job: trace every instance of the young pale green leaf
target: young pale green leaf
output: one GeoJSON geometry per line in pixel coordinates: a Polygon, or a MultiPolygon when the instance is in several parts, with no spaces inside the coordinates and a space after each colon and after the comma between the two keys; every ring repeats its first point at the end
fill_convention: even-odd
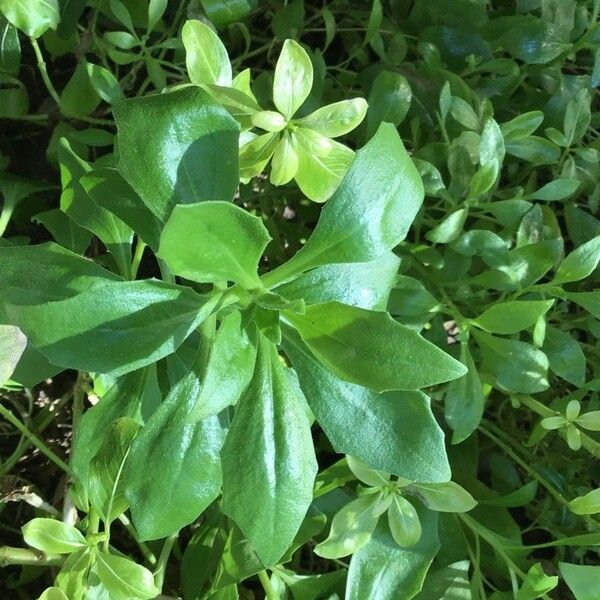
{"type": "Polygon", "coordinates": [[[546,325],[545,336],[542,350],[548,357],[550,370],[556,375],[578,387],[582,385],[585,381],[586,369],[586,358],[581,346],[577,340],[568,332],[548,324],[546,325]]]}
{"type": "Polygon", "coordinates": [[[248,331],[242,320],[241,312],[234,312],[223,319],[216,334],[203,380],[201,389],[190,417],[191,420],[200,420],[218,414],[227,407],[236,403],[250,382],[253,374],[256,357],[256,342],[254,332],[248,331]]]}
{"type": "Polygon", "coordinates": [[[308,97],[313,85],[313,67],[310,58],[306,52],[298,43],[291,39],[287,39],[284,43],[275,68],[273,88],[273,99],[276,107],[288,120],[292,117],[308,97]]]}
{"type": "Polygon", "coordinates": [[[592,411],[579,415],[576,419],[576,424],[580,427],[589,431],[600,431],[600,411],[592,411]]]}
{"type": "Polygon", "coordinates": [[[28,36],[34,38],[38,38],[49,29],[56,29],[60,19],[58,0],[0,0],[0,10],[4,16],[13,26],[22,31],[28,36]]]}
{"type": "Polygon", "coordinates": [[[152,573],[145,568],[129,559],[102,552],[96,552],[96,559],[93,569],[108,592],[111,600],[148,600],[157,596],[160,592],[155,585],[152,573]]]}
{"type": "Polygon", "coordinates": [[[536,563],[529,569],[521,587],[516,596],[516,600],[535,600],[545,595],[557,587],[559,579],[558,576],[547,576],[544,572],[540,563],[536,563]]]}
{"type": "Polygon", "coordinates": [[[345,100],[328,105],[318,109],[306,117],[295,121],[298,126],[304,127],[316,130],[320,134],[329,138],[333,138],[341,136],[351,131],[360,125],[366,114],[367,110],[367,102],[361,98],[355,98],[350,100],[345,100]]]}
{"type": "Polygon", "coordinates": [[[461,208],[451,213],[442,220],[439,224],[426,234],[427,239],[435,243],[445,244],[451,242],[459,236],[463,229],[464,224],[468,215],[468,208],[461,208]]]}
{"type": "Polygon", "coordinates": [[[280,113],[276,111],[262,110],[252,114],[251,121],[253,125],[266,131],[274,132],[278,132],[285,128],[287,124],[285,117],[280,113]]]}
{"type": "Polygon", "coordinates": [[[129,504],[124,494],[125,486],[123,475],[125,462],[128,456],[132,442],[139,429],[139,425],[134,419],[123,417],[114,421],[109,428],[104,432],[102,444],[98,451],[89,464],[89,468],[85,474],[80,480],[87,492],[91,505],[96,508],[105,524],[109,524],[128,509],[129,504]]]}
{"type": "Polygon", "coordinates": [[[38,600],[70,600],[59,587],[52,587],[47,589],[39,596],[38,600]]]}
{"type": "Polygon", "coordinates": [[[348,455],[346,458],[348,466],[354,475],[362,482],[369,486],[378,487],[384,487],[389,483],[390,475],[381,471],[373,469],[363,462],[348,455]]]}
{"type": "Polygon", "coordinates": [[[405,76],[399,73],[385,70],[377,75],[370,90],[368,98],[367,125],[367,134],[370,138],[384,121],[397,126],[403,121],[409,110],[412,99],[412,90],[405,76]]]}
{"type": "Polygon", "coordinates": [[[273,154],[271,167],[270,180],[273,185],[279,186],[284,185],[290,181],[296,176],[299,166],[299,159],[294,137],[287,132],[285,132],[279,141],[273,154]]]}
{"type": "Polygon", "coordinates": [[[448,385],[445,400],[445,417],[453,432],[452,443],[459,443],[469,437],[479,425],[484,412],[485,398],[480,377],[467,343],[462,343],[460,360],[468,369],[467,373],[462,377],[453,381],[448,385]]]}
{"type": "Polygon", "coordinates": [[[482,329],[491,333],[504,334],[513,334],[533,326],[539,318],[543,316],[554,304],[554,300],[549,300],[543,301],[510,301],[494,304],[475,319],[474,318],[473,323],[482,329]]]}
{"type": "Polygon", "coordinates": [[[240,180],[246,181],[262,172],[275,151],[281,136],[273,132],[269,132],[258,136],[249,132],[250,139],[241,146],[239,159],[240,163],[240,180]]]}
{"type": "Polygon", "coordinates": [[[346,600],[363,600],[367,598],[396,599],[410,600],[420,591],[426,574],[440,547],[438,536],[437,514],[421,508],[417,511],[422,527],[422,534],[419,541],[409,548],[400,547],[393,538],[385,519],[381,519],[369,542],[353,555],[348,572],[346,600]]]}
{"type": "Polygon", "coordinates": [[[449,481],[450,482],[431,484],[415,484],[416,493],[423,502],[429,509],[441,512],[467,512],[474,508],[477,503],[467,491],[455,482],[449,481]]]}
{"type": "Polygon", "coordinates": [[[417,511],[411,503],[405,498],[399,494],[395,494],[387,513],[390,532],[394,540],[399,546],[404,547],[414,546],[421,539],[421,525],[417,511]]]}
{"type": "Polygon", "coordinates": [[[285,266],[286,272],[298,272],[324,264],[350,262],[363,262],[373,259],[394,247],[404,239],[421,205],[424,195],[423,187],[418,174],[394,127],[384,123],[373,138],[358,152],[352,165],[338,189],[322,211],[318,224],[305,245],[285,266]]]}
{"type": "Polygon", "coordinates": [[[22,527],[22,531],[24,540],[28,545],[36,549],[49,554],[65,554],[73,552],[86,546],[86,541],[81,532],[72,526],[54,519],[44,518],[35,518],[22,527]]]}
{"type": "Polygon", "coordinates": [[[197,84],[214,84],[222,86],[232,86],[232,70],[226,48],[212,28],[198,20],[187,20],[182,29],[182,39],[186,52],[186,65],[191,82],[197,84]]]}
{"type": "Polygon", "coordinates": [[[275,346],[263,336],[259,336],[257,361],[254,376],[246,393],[238,404],[223,450],[223,511],[234,520],[249,540],[265,566],[276,564],[291,544],[305,516],[312,499],[313,484],[317,469],[309,423],[304,408],[304,400],[292,383],[279,359],[275,346]],[[260,506],[258,513],[255,506],[260,506]]]}
{"type": "Polygon", "coordinates": [[[142,540],[157,539],[173,534],[196,519],[217,496],[221,485],[220,451],[224,440],[224,432],[217,416],[194,422],[190,421],[189,416],[199,395],[201,387],[197,376],[192,371],[174,386],[133,442],[129,455],[124,476],[126,497],[130,502],[133,521],[142,540]]]}
{"type": "Polygon", "coordinates": [[[363,461],[376,469],[415,481],[442,482],[450,480],[451,473],[446,452],[443,432],[432,414],[429,399],[422,393],[391,393],[380,395],[366,388],[338,379],[318,361],[303,343],[296,332],[285,326],[283,346],[296,371],[310,407],[335,450],[339,453],[346,453],[363,461]]]}
{"type": "Polygon", "coordinates": [[[299,332],[303,340],[313,353],[327,368],[343,379],[380,392],[388,390],[414,390],[454,379],[467,373],[465,367],[414,331],[396,322],[386,313],[370,311],[333,302],[308,306],[302,315],[286,311],[285,317],[299,332]]]}
{"type": "Polygon", "coordinates": [[[598,595],[597,593],[600,588],[600,567],[598,566],[571,564],[560,561],[559,566],[560,573],[574,596],[576,600],[596,600],[598,595]]]}
{"type": "Polygon", "coordinates": [[[572,512],[579,515],[587,515],[600,513],[600,488],[591,491],[583,496],[577,497],[569,502],[569,507],[572,512]]]}
{"type": "Polygon", "coordinates": [[[264,250],[271,238],[260,217],[253,216],[241,208],[228,202],[210,202],[176,206],[173,211],[163,230],[158,256],[166,261],[173,273],[194,281],[205,282],[233,281],[247,288],[253,288],[259,285],[257,270],[259,261],[264,250]]]}
{"type": "Polygon", "coordinates": [[[398,256],[391,252],[387,252],[372,260],[362,263],[342,263],[320,266],[277,288],[276,292],[291,300],[303,300],[307,304],[314,304],[335,301],[345,304],[373,310],[385,310],[391,290],[395,283],[399,262],[398,256]]]}
{"type": "Polygon", "coordinates": [[[186,204],[209,200],[230,200],[239,184],[238,159],[239,124],[205,92],[197,87],[186,87],[160,94],[128,99],[112,108],[118,131],[119,156],[118,169],[125,179],[139,195],[145,204],[164,223],[177,203],[186,204]],[[148,127],[148,115],[152,115],[152,127],[148,127]]]}
{"type": "Polygon", "coordinates": [[[0,325],[0,386],[2,386],[12,375],[27,345],[27,339],[17,326],[5,325],[0,325]]]}
{"type": "Polygon", "coordinates": [[[379,517],[386,511],[390,504],[391,496],[386,498],[382,493],[359,497],[342,508],[334,517],[331,524],[331,528],[328,538],[315,547],[314,552],[321,557],[331,559],[343,557],[354,553],[367,543],[376,527],[379,517]]]}
{"type": "Polygon", "coordinates": [[[175,351],[183,341],[212,311],[218,301],[217,295],[207,299],[186,288],[153,280],[128,282],[109,282],[65,300],[34,305],[6,304],[6,310],[12,321],[20,326],[31,342],[55,365],[101,373],[123,374],[152,363],[175,351]]]}
{"type": "Polygon", "coordinates": [[[553,283],[564,283],[582,280],[591,274],[598,265],[600,261],[600,234],[592,239],[578,247],[568,255],[564,259],[558,267],[553,283]]]}

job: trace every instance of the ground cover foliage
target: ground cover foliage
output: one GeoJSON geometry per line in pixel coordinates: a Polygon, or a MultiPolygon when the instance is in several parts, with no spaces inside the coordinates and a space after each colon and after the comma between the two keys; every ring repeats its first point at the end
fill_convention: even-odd
{"type": "Polygon", "coordinates": [[[600,143],[597,87],[600,83],[600,0],[388,0],[312,2],[276,0],[0,0],[0,386],[0,556],[2,597],[51,600],[214,599],[483,600],[600,599],[600,401],[600,143]]]}

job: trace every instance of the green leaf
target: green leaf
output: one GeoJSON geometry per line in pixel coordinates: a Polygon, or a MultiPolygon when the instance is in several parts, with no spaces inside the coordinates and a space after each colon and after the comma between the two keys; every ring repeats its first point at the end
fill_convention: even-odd
{"type": "Polygon", "coordinates": [[[5,17],[11,24],[25,33],[28,37],[38,38],[49,29],[56,29],[60,19],[59,8],[57,0],[0,0],[0,9],[5,17]]]}
{"type": "Polygon", "coordinates": [[[432,414],[429,400],[423,393],[391,393],[380,395],[360,386],[342,381],[321,365],[299,338],[294,330],[284,328],[285,336],[283,346],[291,360],[309,404],[319,423],[336,451],[350,455],[363,461],[373,468],[412,480],[422,480],[430,482],[449,481],[451,474],[445,448],[443,432],[432,414]]]}
{"type": "Polygon", "coordinates": [[[465,367],[414,331],[396,322],[386,313],[370,311],[334,302],[308,306],[302,315],[285,311],[285,317],[299,332],[303,340],[318,359],[338,377],[380,392],[388,390],[414,390],[457,378],[467,373],[465,367]]]}
{"type": "Polygon", "coordinates": [[[121,100],[124,96],[118,81],[110,71],[102,66],[87,62],[86,67],[90,81],[97,94],[106,102],[110,104],[114,104],[121,100]]]}
{"type": "Polygon", "coordinates": [[[415,596],[415,600],[471,600],[472,598],[469,580],[469,571],[470,563],[467,559],[449,565],[441,569],[434,571],[429,571],[423,585],[421,592],[415,596]]]}
{"type": "Polygon", "coordinates": [[[476,330],[471,330],[480,347],[487,363],[496,377],[497,385],[508,391],[527,394],[537,393],[546,390],[549,386],[547,371],[549,364],[547,356],[530,344],[516,340],[496,337],[476,330]]]}
{"type": "Polygon", "coordinates": [[[322,135],[313,129],[305,128],[297,128],[292,137],[292,143],[298,157],[298,167],[295,175],[295,179],[301,191],[310,199],[316,202],[324,202],[337,190],[354,157],[354,152],[347,147],[322,135]]]}
{"type": "Polygon", "coordinates": [[[211,417],[201,421],[191,422],[189,416],[200,392],[200,382],[193,371],[177,383],[137,436],[132,445],[125,471],[125,495],[130,502],[133,521],[142,540],[157,539],[171,535],[195,520],[218,495],[221,485],[220,451],[224,440],[224,431],[217,417],[211,417]]]}
{"type": "Polygon", "coordinates": [[[583,496],[577,497],[569,502],[569,509],[574,513],[580,515],[600,514],[600,488],[591,491],[583,496]]]}
{"type": "Polygon", "coordinates": [[[27,339],[17,326],[5,325],[0,325],[0,386],[2,386],[12,375],[27,345],[27,339]]]}
{"type": "Polygon", "coordinates": [[[185,204],[209,200],[230,200],[239,184],[238,165],[238,147],[239,127],[235,120],[204,91],[193,86],[161,94],[127,99],[112,109],[118,129],[119,156],[118,169],[152,212],[162,221],[166,221],[174,206],[179,203],[185,204]],[[153,127],[148,127],[149,118],[153,127]]]}
{"type": "Polygon", "coordinates": [[[303,300],[307,304],[314,304],[335,301],[345,304],[366,309],[379,310],[385,310],[391,290],[395,281],[399,263],[398,257],[393,252],[388,252],[370,261],[361,263],[341,263],[321,266],[311,270],[290,282],[278,287],[275,291],[290,300],[303,300]]]}
{"type": "Polygon", "coordinates": [[[108,430],[104,432],[102,444],[90,463],[86,476],[82,479],[82,484],[87,491],[90,502],[98,511],[105,524],[109,524],[128,509],[129,503],[124,495],[126,483],[123,477],[123,469],[130,450],[131,444],[139,429],[139,425],[134,419],[123,417],[114,421],[108,430]]]}
{"type": "Polygon", "coordinates": [[[187,20],[182,29],[182,39],[186,52],[186,65],[191,82],[197,84],[214,84],[222,86],[232,86],[232,70],[226,48],[212,28],[198,20],[187,20]]]}
{"type": "Polygon", "coordinates": [[[482,130],[479,147],[479,153],[480,165],[485,166],[491,164],[496,160],[500,166],[503,161],[505,153],[505,146],[502,132],[497,122],[492,118],[488,118],[485,122],[482,130]]]}
{"type": "Polygon", "coordinates": [[[461,208],[447,215],[439,224],[426,234],[427,239],[435,243],[447,244],[457,238],[460,234],[462,232],[465,221],[468,215],[468,208],[461,208]]]}
{"type": "Polygon", "coordinates": [[[341,136],[351,131],[360,125],[367,112],[367,102],[361,98],[356,98],[349,100],[345,100],[324,106],[305,117],[294,122],[299,126],[316,130],[320,134],[329,138],[333,138],[341,136]]]}
{"type": "Polygon", "coordinates": [[[544,119],[544,113],[541,111],[531,111],[519,115],[511,120],[500,125],[501,132],[507,141],[521,139],[529,136],[540,126],[544,119]]]}
{"type": "Polygon", "coordinates": [[[421,536],[421,524],[416,509],[409,501],[399,494],[395,494],[391,505],[388,510],[388,522],[390,531],[394,540],[399,546],[404,547],[414,546],[419,540],[421,536]]]}
{"type": "Polygon", "coordinates": [[[87,595],[88,588],[87,584],[89,571],[94,561],[92,552],[89,547],[85,547],[70,554],[66,559],[60,571],[56,577],[56,582],[70,600],[88,600],[87,595]]]}
{"type": "Polygon", "coordinates": [[[284,267],[289,271],[299,272],[308,268],[331,263],[366,262],[390,250],[404,239],[422,203],[424,192],[418,173],[404,147],[395,127],[384,123],[373,138],[360,150],[342,183],[322,211],[317,226],[303,248],[284,267]]]}
{"type": "Polygon", "coordinates": [[[215,337],[199,395],[190,418],[194,420],[200,420],[218,414],[227,407],[236,403],[243,393],[250,382],[253,374],[256,357],[256,342],[251,332],[247,331],[240,312],[234,312],[223,319],[215,337]]]}
{"type": "Polygon", "coordinates": [[[69,599],[60,588],[56,587],[52,587],[47,589],[39,596],[38,600],[69,600],[69,599]]]}
{"type": "Polygon", "coordinates": [[[68,299],[36,305],[7,304],[6,309],[11,320],[19,326],[35,346],[55,365],[101,373],[123,374],[154,362],[175,351],[182,342],[212,311],[218,299],[216,295],[207,301],[190,289],[156,281],[144,281],[107,283],[68,299]]]}
{"type": "Polygon", "coordinates": [[[65,554],[70,553],[82,548],[86,545],[86,540],[79,530],[70,525],[54,519],[44,518],[35,518],[22,527],[24,541],[30,546],[36,549],[49,554],[65,554]]]}
{"type": "Polygon", "coordinates": [[[553,306],[554,300],[538,301],[510,301],[498,303],[493,305],[472,321],[474,324],[488,332],[500,334],[513,334],[533,326],[537,321],[541,317],[553,306]]]}
{"type": "Polygon", "coordinates": [[[456,121],[468,129],[473,130],[479,130],[480,125],[478,117],[471,105],[461,98],[454,96],[452,99],[450,113],[456,121]]]}
{"type": "Polygon", "coordinates": [[[600,291],[594,291],[590,292],[568,292],[567,295],[568,299],[581,306],[597,318],[600,318],[600,291]]]}
{"type": "Polygon", "coordinates": [[[0,13],[0,38],[2,41],[0,44],[0,71],[12,74],[16,74],[19,69],[21,61],[21,48],[17,29],[0,13]]]}
{"type": "Polygon", "coordinates": [[[299,159],[294,140],[286,130],[278,143],[273,154],[270,177],[271,184],[278,186],[284,185],[290,181],[296,176],[299,166],[299,159]]]}
{"type": "Polygon", "coordinates": [[[516,600],[535,600],[545,595],[557,587],[559,579],[558,576],[547,576],[544,572],[540,563],[536,563],[530,568],[524,581],[516,596],[516,600]]]}
{"type": "Polygon", "coordinates": [[[348,455],[346,458],[348,466],[357,479],[366,484],[375,487],[384,487],[389,484],[390,480],[389,474],[372,469],[365,463],[348,455]]]}
{"type": "Polygon", "coordinates": [[[475,431],[479,424],[483,415],[485,404],[485,398],[480,378],[467,343],[461,343],[461,361],[468,369],[467,373],[462,377],[453,381],[448,385],[445,397],[445,416],[446,420],[453,431],[452,442],[454,444],[464,441],[475,431]]]}
{"type": "Polygon", "coordinates": [[[552,164],[559,160],[561,152],[559,147],[547,139],[536,136],[529,136],[521,139],[511,140],[506,142],[506,152],[510,154],[535,165],[539,165],[552,164]]]}
{"type": "Polygon", "coordinates": [[[573,594],[576,600],[596,600],[597,596],[597,590],[600,589],[600,566],[595,566],[581,565],[559,562],[559,570],[569,588],[573,594]]]}
{"type": "Polygon", "coordinates": [[[553,283],[563,283],[577,281],[584,279],[590,275],[596,268],[600,260],[600,234],[587,242],[581,245],[565,257],[557,269],[553,283]]]}
{"type": "Polygon", "coordinates": [[[57,243],[71,251],[77,254],[83,254],[89,245],[93,234],[78,225],[65,213],[58,208],[36,214],[33,218],[34,221],[41,224],[50,232],[57,243]]]}
{"type": "Polygon", "coordinates": [[[467,512],[475,507],[477,503],[467,491],[455,482],[450,481],[444,483],[420,484],[415,484],[416,491],[419,497],[425,505],[429,509],[441,512],[467,512]]]}
{"type": "Polygon", "coordinates": [[[111,600],[144,600],[154,598],[159,594],[159,590],[154,584],[153,574],[145,568],[128,559],[102,552],[96,552],[96,561],[93,568],[101,582],[108,591],[111,600]]]}
{"type": "Polygon", "coordinates": [[[209,18],[218,28],[223,28],[233,23],[241,21],[250,14],[253,9],[256,8],[256,0],[200,0],[201,5],[209,18]]]}
{"type": "Polygon", "coordinates": [[[532,193],[527,195],[526,198],[531,200],[535,199],[543,201],[552,201],[561,200],[573,195],[580,185],[580,181],[576,179],[566,178],[558,178],[532,193]]]}
{"type": "Polygon", "coordinates": [[[306,52],[298,43],[291,39],[287,39],[284,43],[275,68],[273,87],[273,100],[277,109],[289,120],[296,112],[304,102],[310,93],[313,83],[313,67],[310,58],[306,52]]]}
{"type": "Polygon", "coordinates": [[[370,138],[376,131],[382,122],[387,122],[397,126],[402,122],[408,113],[412,99],[412,90],[406,78],[400,73],[384,70],[374,80],[368,96],[367,129],[367,134],[370,138]]]}
{"type": "Polygon", "coordinates": [[[168,4],[168,0],[149,0],[148,6],[148,10],[147,15],[148,15],[147,32],[150,32],[154,30],[165,12],[168,4]]]}
{"type": "Polygon", "coordinates": [[[422,533],[419,542],[409,548],[400,548],[392,537],[385,519],[381,519],[370,541],[353,556],[349,566],[346,595],[346,600],[363,600],[367,598],[376,598],[380,600],[411,599],[420,591],[426,574],[440,546],[437,533],[437,514],[420,508],[418,514],[422,527],[422,533]]]}
{"type": "Polygon", "coordinates": [[[585,381],[586,369],[586,358],[580,345],[577,341],[570,333],[547,324],[542,350],[548,357],[550,370],[561,378],[578,387],[582,386],[585,381]]]}
{"type": "Polygon", "coordinates": [[[379,518],[387,509],[390,505],[391,497],[385,498],[383,492],[360,497],[345,505],[333,518],[329,535],[326,539],[315,547],[314,552],[321,557],[331,559],[340,558],[355,553],[369,541],[377,525],[379,518]]]}
{"type": "Polygon", "coordinates": [[[275,346],[260,335],[255,373],[246,393],[238,404],[223,451],[223,512],[233,519],[248,538],[265,566],[276,564],[292,542],[305,516],[312,499],[313,484],[317,469],[309,423],[303,406],[304,400],[288,377],[277,355],[275,346]],[[256,512],[255,506],[260,506],[262,511],[256,512]]]}
{"type": "Polygon", "coordinates": [[[163,230],[158,256],[166,261],[173,273],[194,281],[205,282],[233,281],[247,288],[254,288],[260,286],[257,273],[258,264],[264,250],[271,238],[260,217],[253,216],[238,206],[225,202],[209,202],[175,207],[163,230]]]}
{"type": "Polygon", "coordinates": [[[569,146],[580,141],[590,126],[591,116],[590,101],[589,92],[585,89],[581,89],[568,103],[565,112],[563,126],[567,145],[569,146]]]}

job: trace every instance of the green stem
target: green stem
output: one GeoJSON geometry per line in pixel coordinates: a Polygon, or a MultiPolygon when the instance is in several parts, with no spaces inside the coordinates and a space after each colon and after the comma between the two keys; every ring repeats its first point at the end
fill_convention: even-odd
{"type": "Polygon", "coordinates": [[[258,573],[258,577],[263,588],[265,592],[266,598],[268,600],[277,600],[278,596],[272,586],[268,575],[266,571],[263,570],[258,573]]]}
{"type": "Polygon", "coordinates": [[[0,415],[2,416],[14,426],[35,446],[49,459],[67,474],[71,474],[70,467],[51,450],[35,435],[10,411],[0,404],[0,415]]]}
{"type": "Polygon", "coordinates": [[[63,565],[64,560],[64,556],[48,554],[37,550],[4,546],[0,548],[0,567],[11,565],[55,566],[63,565]]]}
{"type": "Polygon", "coordinates": [[[145,242],[140,238],[138,236],[138,239],[133,259],[131,265],[130,273],[132,281],[136,279],[138,271],[145,249],[147,246],[145,242]]]}
{"type": "Polygon", "coordinates": [[[7,201],[6,196],[5,199],[1,214],[0,215],[0,237],[2,237],[7,227],[13,212],[15,206],[14,202],[7,201]]]}
{"type": "Polygon", "coordinates": [[[154,574],[154,581],[157,588],[162,591],[166,569],[169,557],[174,544],[178,536],[178,532],[177,532],[166,538],[161,551],[154,574]]]}
{"type": "Polygon", "coordinates": [[[119,520],[126,529],[130,535],[136,542],[146,561],[152,566],[156,565],[157,561],[156,557],[152,551],[145,542],[139,541],[137,533],[134,528],[129,519],[124,515],[119,516],[119,520]]]}

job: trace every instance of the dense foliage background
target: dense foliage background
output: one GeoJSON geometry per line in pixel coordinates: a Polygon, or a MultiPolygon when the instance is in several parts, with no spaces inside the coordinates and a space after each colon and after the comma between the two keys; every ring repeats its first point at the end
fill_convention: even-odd
{"type": "Polygon", "coordinates": [[[0,385],[0,567],[1,597],[60,599],[206,598],[464,600],[600,599],[600,400],[600,111],[600,0],[340,0],[328,2],[265,0],[0,0],[0,385]]]}

